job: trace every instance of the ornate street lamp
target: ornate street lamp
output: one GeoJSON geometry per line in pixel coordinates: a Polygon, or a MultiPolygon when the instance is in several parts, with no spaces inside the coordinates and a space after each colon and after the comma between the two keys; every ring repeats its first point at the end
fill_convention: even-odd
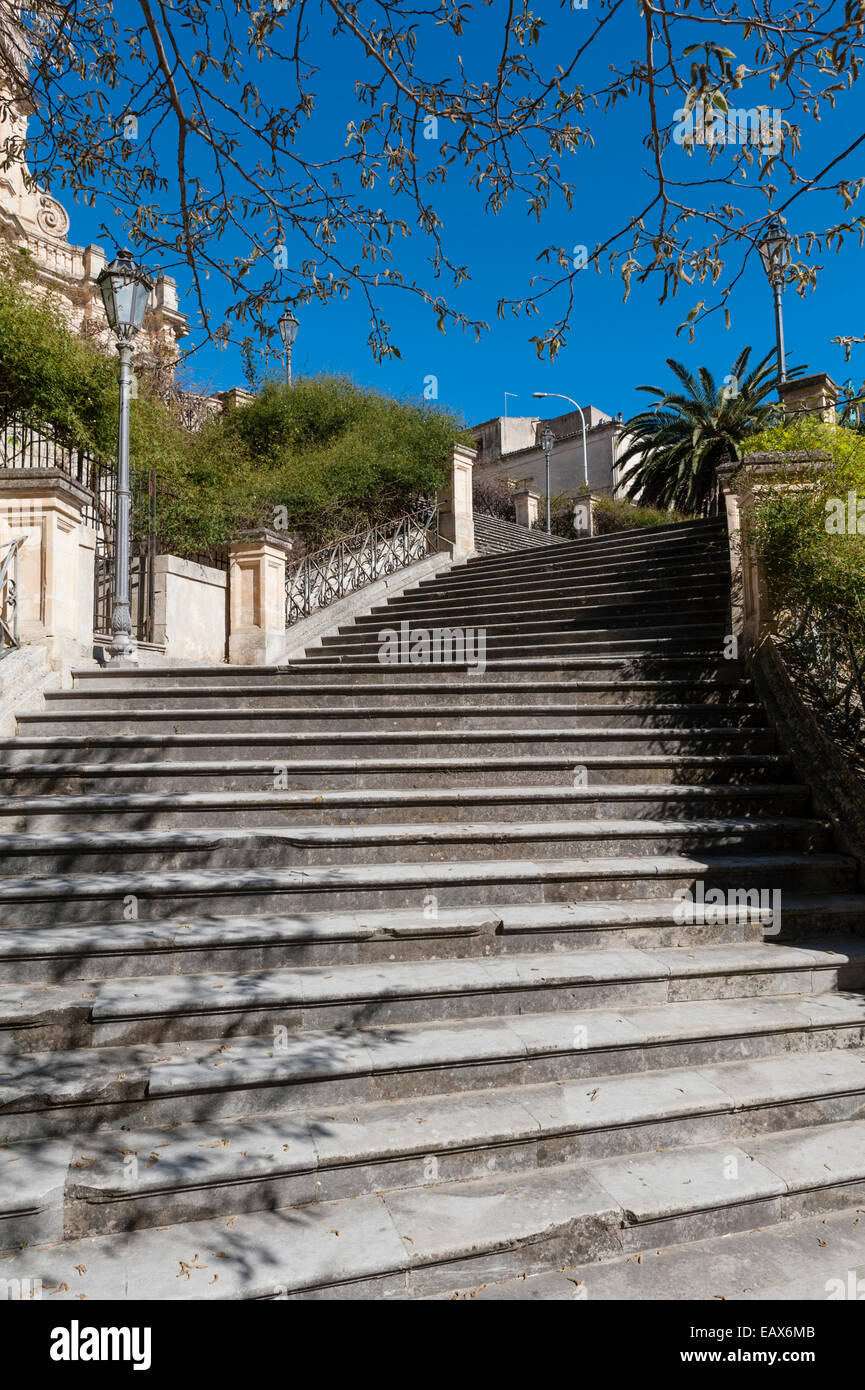
{"type": "Polygon", "coordinates": [[[773,289],[774,299],[778,376],[779,385],[786,381],[786,368],[782,308],[782,293],[786,270],[790,263],[792,239],[776,213],[770,219],[758,247],[766,274],[773,289]]]}
{"type": "Polygon", "coordinates": [[[292,381],[291,365],[292,357],[292,350],[296,339],[299,326],[299,322],[290,309],[286,309],[278,321],[279,327],[286,351],[286,384],[291,387],[292,381]]]}
{"type": "Polygon", "coordinates": [[[550,479],[551,454],[555,438],[552,429],[547,425],[542,433],[541,440],[545,456],[546,478],[546,533],[551,535],[550,479]]]}
{"type": "Polygon", "coordinates": [[[115,260],[103,269],[97,278],[110,328],[116,337],[119,360],[119,405],[115,545],[114,600],[112,616],[112,638],[109,648],[110,659],[116,663],[134,665],[137,659],[136,644],[132,636],[129,581],[130,551],[130,501],[129,436],[130,364],[133,340],[142,325],[152,285],[142,268],[136,264],[130,250],[124,249],[119,252],[115,260]]]}

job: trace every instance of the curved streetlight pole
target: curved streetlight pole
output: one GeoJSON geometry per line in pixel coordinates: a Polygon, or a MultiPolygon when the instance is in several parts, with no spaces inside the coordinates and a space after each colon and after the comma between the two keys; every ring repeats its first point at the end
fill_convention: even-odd
{"type": "MultiPolygon", "coordinates": [[[[584,479],[586,493],[590,493],[587,458],[586,433],[585,417],[582,409],[576,401],[560,393],[534,392],[533,397],[537,399],[562,399],[574,407],[580,415],[582,430],[582,444],[584,479]]],[[[592,530],[591,505],[589,501],[589,535],[592,530]]]]}

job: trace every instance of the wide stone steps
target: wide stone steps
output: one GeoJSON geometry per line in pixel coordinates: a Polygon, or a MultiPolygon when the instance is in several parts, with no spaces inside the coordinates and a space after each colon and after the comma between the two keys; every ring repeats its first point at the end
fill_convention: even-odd
{"type": "Polygon", "coordinates": [[[86,818],[86,827],[168,829],[180,826],[236,827],[284,825],[317,826],[341,824],[344,818],[357,825],[438,821],[461,822],[486,818],[515,821],[564,819],[578,812],[603,820],[621,817],[662,819],[676,813],[693,820],[711,809],[713,814],[738,817],[800,815],[807,810],[811,792],[799,785],[722,784],[694,785],[668,783],[653,785],[560,786],[393,788],[305,791],[140,792],[7,797],[0,805],[0,833],[80,829],[86,818]]]}
{"type": "Polygon", "coordinates": [[[674,896],[700,882],[708,889],[792,892],[851,892],[856,882],[856,862],[838,853],[780,853],[656,854],[651,855],[434,861],[316,865],[307,867],[210,868],[23,875],[0,880],[0,925],[113,920],[123,907],[149,921],[203,909],[220,914],[251,910],[267,912],[402,908],[411,903],[423,908],[432,894],[438,907],[485,906],[500,902],[546,903],[674,896]]]}
{"type": "Polygon", "coordinates": [[[761,942],[765,931],[774,939],[851,938],[865,926],[865,906],[858,894],[785,894],[776,912],[772,893],[751,888],[730,895],[730,900],[685,914],[681,899],[661,898],[559,904],[510,904],[481,909],[427,909],[281,915],[189,916],[153,922],[131,918],[80,925],[8,926],[0,930],[0,959],[4,981],[29,984],[222,971],[509,955],[548,949],[550,941],[556,950],[676,947],[761,942]]]}
{"type": "Polygon", "coordinates": [[[399,864],[407,858],[435,863],[508,859],[523,851],[543,859],[590,853],[597,856],[660,855],[714,850],[756,852],[781,848],[803,854],[822,851],[831,845],[830,824],[817,818],[793,817],[739,819],[703,818],[690,821],[681,816],[671,820],[597,818],[588,820],[419,822],[374,825],[221,827],[160,830],[81,830],[0,836],[0,854],[9,875],[55,873],[74,863],[77,872],[101,872],[120,862],[135,870],[193,868],[399,864]]]}
{"type": "Polygon", "coordinates": [[[651,785],[665,787],[698,781],[708,786],[773,783],[794,779],[794,769],[787,754],[670,754],[584,755],[576,768],[573,756],[561,753],[551,756],[421,757],[345,759],[294,758],[290,761],[242,759],[188,759],[84,762],[70,758],[59,763],[42,759],[0,769],[0,786],[6,796],[142,792],[226,791],[310,790],[435,789],[442,788],[560,785],[568,777],[601,794],[607,785],[651,785]]]}
{"type": "Polygon", "coordinates": [[[537,1273],[565,1263],[589,1263],[707,1236],[733,1233],[832,1209],[859,1196],[865,1173],[865,1121],[851,1120],[821,1127],[760,1135],[743,1147],[725,1141],[693,1145],[671,1152],[604,1157],[349,1198],[277,1210],[63,1242],[27,1251],[14,1262],[21,1277],[39,1279],[56,1300],[196,1298],[425,1297],[467,1284],[537,1273]]]}
{"type": "MultiPolygon", "coordinates": [[[[861,1299],[861,1271],[865,1263],[865,1233],[861,1205],[846,1206],[822,1215],[818,1212],[740,1233],[692,1239],[686,1244],[651,1249],[641,1257],[624,1254],[589,1264],[565,1264],[552,1272],[499,1278],[493,1271],[488,1281],[425,1296],[431,1300],[524,1301],[681,1301],[685,1290],[690,1301],[818,1302],[861,1299]]],[[[735,1357],[735,1350],[723,1349],[715,1337],[708,1337],[695,1356],[735,1357]]],[[[405,1291],[393,1293],[393,1297],[412,1297],[405,1291]]],[[[855,1188],[849,1192],[849,1200],[856,1201],[855,1188]]]]}
{"type": "MultiPolygon", "coordinates": [[[[468,690],[477,679],[459,666],[386,666],[376,660],[348,669],[335,660],[330,669],[304,659],[272,667],[219,667],[199,666],[160,668],[141,667],[135,676],[136,690],[172,687],[181,691],[192,683],[205,682],[215,691],[248,685],[253,678],[265,692],[273,686],[298,688],[299,692],[313,694],[322,689],[342,691],[349,698],[374,686],[391,694],[410,688],[468,690]]],[[[543,658],[498,661],[484,679],[492,689],[547,686],[558,681],[566,688],[595,688],[621,682],[627,689],[696,690],[710,694],[728,687],[740,688],[748,684],[741,661],[735,660],[659,656],[651,659],[637,657],[543,658]]],[[[76,690],[110,692],[129,682],[128,670],[73,672],[76,690]]]]}
{"type": "Polygon", "coordinates": [[[764,716],[740,660],[727,660],[729,570],[723,522],[701,522],[480,557],[428,581],[334,635],[304,660],[265,668],[188,667],[76,673],[73,691],[55,692],[0,749],[0,1244],[10,1278],[40,1277],[50,1297],[434,1297],[572,1266],[602,1270],[648,1251],[830,1211],[865,1195],[865,908],[856,860],[840,852],[764,716]],[[453,625],[485,628],[487,664],[380,662],[378,633],[453,625]]]}
{"type": "Polygon", "coordinates": [[[512,563],[495,568],[476,569],[470,564],[456,567],[444,575],[437,575],[419,583],[407,592],[420,598],[437,597],[448,598],[504,592],[533,592],[545,596],[548,588],[563,584],[582,583],[586,588],[609,583],[624,587],[628,580],[661,579],[668,585],[692,575],[697,579],[722,578],[729,562],[723,546],[711,552],[695,546],[664,555],[632,552],[628,556],[591,560],[577,558],[569,559],[559,552],[554,562],[545,556],[529,565],[516,566],[512,563]]]}
{"type": "Polygon", "coordinates": [[[84,1238],[93,1234],[216,1217],[229,1205],[238,1212],[280,1209],[438,1183],[537,1171],[570,1161],[589,1162],[636,1153],[635,1169],[648,1162],[652,1150],[725,1142],[746,1144],[784,1129],[826,1126],[827,1149],[839,1151],[837,1127],[865,1115],[865,1049],[836,1050],[705,1067],[625,1074],[425,1098],[274,1114],[256,1119],[93,1133],[82,1145],[58,1144],[47,1170],[42,1145],[26,1140],[0,1155],[0,1249],[13,1239],[84,1238]]]}
{"type": "MultiPolygon", "coordinates": [[[[563,602],[576,616],[598,607],[623,612],[636,607],[652,610],[663,602],[676,609],[680,604],[729,602],[729,583],[720,572],[719,575],[689,576],[687,591],[683,592],[682,582],[672,584],[666,576],[640,578],[633,583],[624,585],[619,581],[604,581],[588,585],[581,580],[557,581],[555,586],[544,586],[544,598],[563,602]]],[[[404,618],[416,613],[442,623],[452,612],[477,612],[489,617],[513,615],[537,616],[538,604],[529,591],[518,584],[509,589],[498,586],[482,596],[427,595],[418,589],[409,589],[389,603],[373,606],[369,614],[354,620],[359,624],[379,622],[383,616],[404,618]]]]}
{"type": "Polygon", "coordinates": [[[835,943],[816,949],[758,943],[668,948],[534,952],[509,956],[298,968],[237,973],[216,972],[180,977],[136,977],[90,983],[5,985],[0,988],[0,1048],[27,1051],[253,1035],[326,1029],[338,1036],[341,1029],[488,1017],[502,1013],[528,1014],[693,1000],[823,992],[865,983],[865,948],[835,943]]]}
{"type": "Polygon", "coordinates": [[[752,703],[704,704],[639,704],[635,702],[587,704],[498,704],[491,702],[451,706],[442,705],[426,713],[413,708],[383,710],[372,704],[323,712],[307,705],[275,705],[250,710],[239,706],[186,706],[180,719],[176,704],[162,708],[150,702],[143,708],[82,708],[77,704],[60,712],[52,705],[48,711],[19,717],[20,738],[28,735],[113,732],[128,733],[154,728],[158,732],[191,732],[190,726],[202,725],[221,733],[237,728],[247,732],[263,727],[281,732],[321,734],[360,732],[368,736],[431,730],[518,730],[527,726],[541,730],[565,727],[611,729],[623,728],[662,731],[666,728],[767,728],[761,706],[752,703]]]}
{"type": "Polygon", "coordinates": [[[117,687],[106,681],[103,686],[45,693],[45,710],[53,714],[63,712],[69,716],[93,710],[147,712],[151,709],[257,709],[288,708],[301,720],[360,713],[374,717],[384,715],[402,719],[443,710],[446,716],[461,709],[534,712],[585,710],[593,715],[601,707],[613,706],[613,713],[628,713],[634,708],[662,714],[671,708],[715,710],[720,716],[733,707],[756,708],[750,683],[714,685],[707,682],[536,680],[529,684],[484,677],[481,702],[477,677],[466,677],[461,684],[400,681],[396,687],[345,681],[306,688],[292,683],[243,685],[181,681],[174,685],[117,687]]]}
{"type": "Polygon", "coordinates": [[[816,994],[749,994],[602,1007],[458,1018],[448,1021],[383,1024],[372,1021],[338,1029],[293,1029],[277,1023],[262,1034],[84,1047],[11,1052],[2,1056],[0,1109],[6,1141],[98,1131],[100,1127],[125,1125],[132,1115],[140,1127],[258,1116],[320,1105],[357,1104],[547,1082],[561,1082],[796,1054],[800,1058],[829,1049],[861,1048],[865,1043],[865,1005],[861,993],[826,990],[816,994]]]}
{"type": "Polygon", "coordinates": [[[478,550],[484,554],[496,554],[502,552],[521,552],[528,548],[532,549],[567,544],[563,539],[541,531],[512,523],[502,519],[481,513],[475,515],[475,541],[478,550]]]}
{"type": "Polygon", "coordinates": [[[320,767],[343,760],[389,761],[401,758],[440,759],[439,766],[448,761],[480,758],[497,749],[501,766],[509,756],[524,758],[559,756],[590,767],[590,758],[690,757],[771,758],[777,745],[774,731],[766,726],[657,728],[553,727],[406,729],[391,732],[371,730],[317,731],[263,729],[181,732],[175,716],[168,731],[130,732],[22,735],[13,744],[0,740],[0,757],[5,755],[2,776],[13,779],[25,768],[101,763],[109,772],[112,757],[124,762],[142,761],[151,765],[155,754],[159,761],[214,760],[224,766],[235,760],[270,761],[270,784],[283,766],[289,771],[301,771],[303,763],[317,762],[320,767]],[[303,757],[311,752],[318,758],[303,757]]]}

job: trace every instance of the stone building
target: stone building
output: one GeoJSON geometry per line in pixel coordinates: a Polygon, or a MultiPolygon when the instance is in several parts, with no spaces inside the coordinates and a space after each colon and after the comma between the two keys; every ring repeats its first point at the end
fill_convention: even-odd
{"type": "MultiPolygon", "coordinates": [[[[107,350],[114,348],[97,283],[99,273],[113,254],[96,245],[81,246],[69,241],[70,216],[63,204],[35,183],[25,159],[27,124],[33,109],[27,99],[18,99],[8,91],[0,90],[0,237],[8,247],[26,253],[33,285],[54,297],[72,327],[81,331],[107,350]]],[[[154,282],[144,326],[136,347],[136,355],[173,367],[179,356],[178,342],[189,333],[188,320],[179,308],[176,282],[170,277],[158,274],[154,282]]]]}
{"type": "MultiPolygon", "coordinates": [[[[516,487],[527,487],[543,495],[546,490],[544,453],[541,440],[545,428],[549,426],[556,437],[551,457],[550,496],[575,496],[585,491],[581,419],[578,411],[572,411],[556,417],[498,417],[471,427],[477,451],[476,473],[516,487]]],[[[619,460],[626,448],[621,414],[615,419],[590,404],[584,408],[589,489],[593,494],[615,496],[619,487],[619,460]]]]}

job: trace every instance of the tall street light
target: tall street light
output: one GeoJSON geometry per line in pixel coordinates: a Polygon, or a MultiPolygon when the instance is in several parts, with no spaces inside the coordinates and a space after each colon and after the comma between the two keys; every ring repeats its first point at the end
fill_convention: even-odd
{"type": "MultiPolygon", "coordinates": [[[[587,459],[586,430],[585,419],[583,411],[576,401],[559,393],[534,392],[533,397],[537,399],[562,399],[574,407],[580,415],[582,430],[582,445],[584,480],[586,491],[590,491],[587,459]]],[[[591,535],[591,507],[589,503],[589,532],[591,535]]]]}
{"type": "Polygon", "coordinates": [[[130,373],[132,341],[142,325],[152,285],[144,270],[135,263],[131,251],[123,248],[112,263],[102,270],[97,278],[110,328],[115,335],[119,361],[119,405],[115,537],[115,557],[112,623],[112,638],[109,648],[110,659],[116,664],[136,664],[138,647],[132,636],[130,601],[130,501],[129,430],[130,373]]]}
{"type": "Polygon", "coordinates": [[[778,374],[779,386],[786,381],[786,368],[782,310],[782,292],[786,269],[790,263],[792,239],[776,213],[769,221],[758,247],[766,274],[773,289],[774,301],[778,374]]]}
{"type": "Polygon", "coordinates": [[[278,321],[279,327],[286,351],[286,385],[291,386],[292,382],[292,374],[291,367],[293,346],[296,339],[299,326],[299,322],[290,309],[286,309],[278,321]]]}
{"type": "Polygon", "coordinates": [[[550,480],[551,462],[551,455],[555,437],[551,429],[548,425],[542,433],[541,441],[545,456],[546,478],[545,494],[546,498],[546,533],[551,534],[550,480]]]}

